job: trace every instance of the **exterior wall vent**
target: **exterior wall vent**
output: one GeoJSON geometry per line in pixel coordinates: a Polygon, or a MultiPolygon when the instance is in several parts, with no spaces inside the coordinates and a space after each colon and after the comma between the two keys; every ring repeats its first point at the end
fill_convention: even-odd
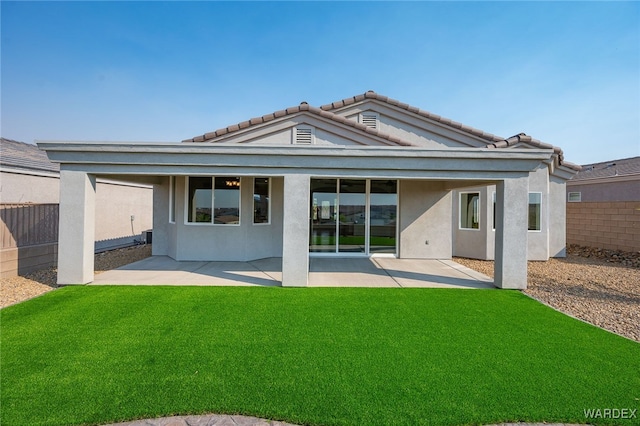
{"type": "Polygon", "coordinates": [[[581,192],[569,192],[568,195],[568,202],[581,202],[581,192]]]}
{"type": "Polygon", "coordinates": [[[315,133],[313,128],[309,127],[296,127],[294,130],[294,137],[293,144],[307,145],[314,144],[315,140],[315,133]]]}
{"type": "Polygon", "coordinates": [[[365,112],[360,114],[360,123],[365,125],[366,126],[374,129],[378,129],[378,125],[379,117],[378,113],[370,112],[365,112]]]}

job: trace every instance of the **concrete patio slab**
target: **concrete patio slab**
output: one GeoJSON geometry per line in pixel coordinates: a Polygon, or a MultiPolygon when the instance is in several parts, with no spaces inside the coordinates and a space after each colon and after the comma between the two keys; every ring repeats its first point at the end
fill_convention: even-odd
{"type": "MultiPolygon", "coordinates": [[[[310,262],[308,287],[408,287],[437,288],[493,288],[493,281],[488,277],[449,260],[401,259],[380,257],[368,258],[347,258],[311,257],[310,262]]],[[[92,285],[185,285],[208,286],[280,286],[282,277],[282,258],[268,258],[249,262],[197,261],[176,261],[166,256],[153,256],[141,261],[95,275],[92,285]]]]}
{"type": "Polygon", "coordinates": [[[482,274],[465,267],[451,260],[422,259],[374,258],[375,262],[382,268],[402,287],[459,288],[494,288],[492,279],[482,274]]]}

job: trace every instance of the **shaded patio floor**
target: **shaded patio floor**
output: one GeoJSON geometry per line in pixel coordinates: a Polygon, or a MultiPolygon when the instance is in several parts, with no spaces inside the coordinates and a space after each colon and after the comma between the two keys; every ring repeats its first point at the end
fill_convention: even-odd
{"type": "MultiPolygon", "coordinates": [[[[399,259],[382,257],[376,258],[329,258],[311,257],[309,271],[309,287],[382,287],[463,288],[494,288],[492,279],[450,260],[399,259]]],[[[201,261],[176,261],[166,256],[153,256],[117,269],[95,275],[92,285],[185,285],[208,286],[280,286],[282,277],[282,258],[267,258],[249,262],[201,261]]]]}

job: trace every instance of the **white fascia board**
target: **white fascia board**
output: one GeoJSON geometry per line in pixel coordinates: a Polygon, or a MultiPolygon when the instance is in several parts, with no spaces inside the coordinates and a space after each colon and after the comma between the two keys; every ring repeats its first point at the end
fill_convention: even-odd
{"type": "Polygon", "coordinates": [[[59,178],[59,173],[57,172],[44,171],[13,168],[4,166],[0,166],[0,172],[7,173],[27,175],[41,177],[59,178]]]}

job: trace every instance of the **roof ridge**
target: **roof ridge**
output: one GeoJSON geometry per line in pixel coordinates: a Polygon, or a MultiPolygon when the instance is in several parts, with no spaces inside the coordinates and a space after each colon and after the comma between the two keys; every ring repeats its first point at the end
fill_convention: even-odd
{"type": "Polygon", "coordinates": [[[564,160],[564,154],[561,148],[541,141],[530,136],[524,133],[520,133],[506,139],[488,145],[487,148],[507,148],[522,142],[535,146],[542,149],[552,149],[558,160],[558,164],[572,169],[578,171],[582,170],[581,166],[564,160]]]}
{"type": "Polygon", "coordinates": [[[461,123],[421,109],[419,108],[379,94],[373,90],[369,90],[363,94],[347,98],[319,107],[324,110],[329,110],[341,108],[367,99],[372,99],[380,101],[416,114],[420,116],[472,134],[486,140],[492,142],[496,142],[504,140],[504,138],[461,123]]]}
{"type": "Polygon", "coordinates": [[[222,136],[242,130],[252,126],[264,123],[286,116],[303,112],[308,112],[337,122],[341,124],[346,125],[375,136],[385,139],[395,144],[406,146],[414,146],[413,144],[396,137],[372,128],[329,111],[316,107],[310,106],[307,102],[303,101],[297,106],[288,108],[248,120],[191,138],[183,140],[184,143],[195,142],[207,142],[222,136]]]}
{"type": "Polygon", "coordinates": [[[388,97],[379,94],[371,89],[363,94],[343,99],[320,107],[322,110],[329,110],[341,108],[361,101],[367,99],[374,99],[408,111],[426,118],[477,136],[490,142],[487,147],[490,148],[502,148],[511,146],[516,143],[523,142],[545,149],[553,149],[558,159],[558,163],[575,170],[580,170],[581,166],[568,162],[564,161],[564,155],[561,148],[545,143],[523,133],[516,135],[506,139],[502,137],[474,128],[444,117],[429,112],[388,97]]]}

